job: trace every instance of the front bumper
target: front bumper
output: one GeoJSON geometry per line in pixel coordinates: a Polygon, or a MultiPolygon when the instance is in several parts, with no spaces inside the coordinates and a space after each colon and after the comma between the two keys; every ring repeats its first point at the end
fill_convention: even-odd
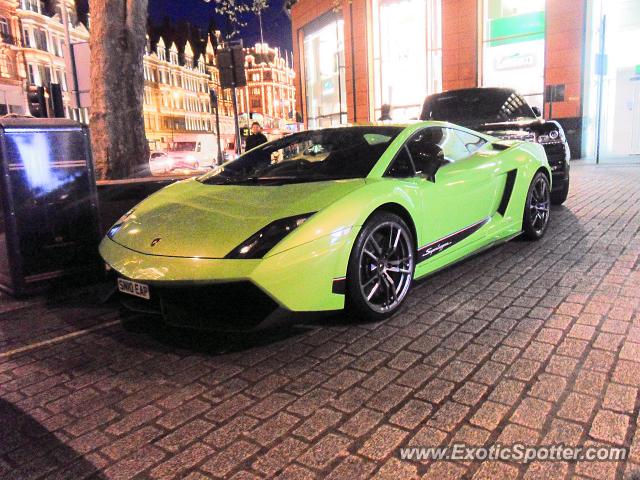
{"type": "Polygon", "coordinates": [[[322,311],[338,310],[344,308],[344,294],[333,293],[333,279],[345,276],[349,256],[358,228],[348,228],[334,234],[325,236],[286,251],[258,260],[214,259],[154,256],[133,251],[106,237],[100,245],[100,253],[107,264],[120,276],[150,285],[152,300],[127,299],[129,303],[146,305],[167,317],[184,316],[186,309],[206,323],[206,318],[233,323],[242,321],[240,313],[244,310],[271,310],[279,308],[295,312],[322,311]],[[186,308],[197,304],[198,308],[186,308]]]}
{"type": "Polygon", "coordinates": [[[548,161],[552,171],[552,191],[560,191],[564,189],[566,184],[569,180],[570,164],[569,166],[570,153],[568,144],[565,142],[560,142],[556,143],[542,144],[547,156],[548,161]]]}

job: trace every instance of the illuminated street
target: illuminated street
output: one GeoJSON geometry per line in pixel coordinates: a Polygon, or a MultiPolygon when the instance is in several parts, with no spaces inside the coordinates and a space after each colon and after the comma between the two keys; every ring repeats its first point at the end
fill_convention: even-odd
{"type": "Polygon", "coordinates": [[[116,302],[100,304],[101,289],[93,287],[20,301],[2,294],[0,312],[0,478],[230,478],[434,478],[619,478],[640,468],[640,430],[638,426],[640,365],[640,171],[637,166],[573,165],[570,195],[564,206],[554,207],[549,231],[540,242],[511,241],[421,282],[411,291],[402,312],[383,322],[354,324],[342,314],[318,320],[312,324],[252,335],[201,334],[162,329],[155,318],[122,313],[116,302]],[[398,447],[444,445],[457,442],[475,445],[501,443],[630,446],[629,462],[544,462],[534,463],[400,461],[398,447]]]}

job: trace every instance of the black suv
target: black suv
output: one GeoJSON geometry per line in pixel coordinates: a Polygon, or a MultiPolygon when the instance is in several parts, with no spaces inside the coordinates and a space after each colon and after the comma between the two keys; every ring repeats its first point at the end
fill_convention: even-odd
{"type": "Polygon", "coordinates": [[[557,121],[543,119],[536,107],[530,107],[524,98],[512,89],[502,88],[471,88],[449,91],[429,96],[425,99],[420,120],[439,120],[454,123],[504,139],[512,139],[536,142],[542,145],[546,153],[553,174],[551,199],[553,204],[562,204],[566,199],[569,191],[570,151],[563,129],[557,121]]]}

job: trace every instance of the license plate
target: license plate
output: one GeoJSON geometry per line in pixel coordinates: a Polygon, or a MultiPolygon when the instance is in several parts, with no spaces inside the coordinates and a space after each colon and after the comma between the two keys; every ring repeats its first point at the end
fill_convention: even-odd
{"type": "Polygon", "coordinates": [[[118,290],[123,293],[135,296],[141,298],[149,300],[150,298],[150,293],[149,288],[147,285],[140,283],[120,278],[118,278],[117,282],[118,286],[118,290]]]}

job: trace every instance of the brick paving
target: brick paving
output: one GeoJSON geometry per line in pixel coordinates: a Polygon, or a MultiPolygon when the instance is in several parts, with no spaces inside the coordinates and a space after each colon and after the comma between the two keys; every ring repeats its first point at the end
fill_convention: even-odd
{"type": "MultiPolygon", "coordinates": [[[[401,314],[378,324],[351,324],[342,315],[272,333],[250,336],[203,335],[159,329],[152,320],[128,319],[124,329],[120,323],[0,359],[0,477],[4,479],[55,478],[337,478],[443,479],[450,478],[625,478],[640,470],[639,390],[640,386],[640,167],[574,167],[571,195],[565,207],[555,208],[548,235],[539,243],[513,241],[417,284],[401,314]],[[477,445],[521,443],[630,446],[629,462],[536,462],[529,464],[497,462],[400,461],[397,447],[443,445],[455,442],[477,445]]],[[[0,352],[112,322],[121,315],[115,305],[94,305],[91,291],[79,297],[15,301],[0,297],[0,352]]]]}

